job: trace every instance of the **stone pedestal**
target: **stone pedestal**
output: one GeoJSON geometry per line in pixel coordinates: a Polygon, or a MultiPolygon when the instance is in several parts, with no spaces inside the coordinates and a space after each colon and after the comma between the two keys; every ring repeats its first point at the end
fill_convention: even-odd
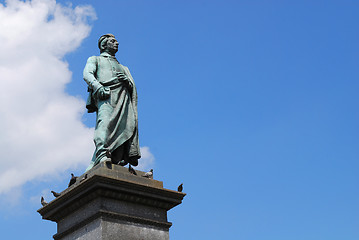
{"type": "Polygon", "coordinates": [[[163,182],[142,177],[143,172],[137,170],[138,176],[130,174],[126,168],[108,163],[101,163],[86,173],[88,177],[82,176],[79,177],[74,185],[62,192],[60,196],[52,201],[47,205],[38,210],[43,219],[50,220],[57,223],[57,233],[53,236],[55,240],[115,240],[119,239],[128,240],[169,240],[169,229],[172,224],[167,221],[167,211],[181,203],[185,195],[184,193],[170,190],[163,188],[163,182]]]}

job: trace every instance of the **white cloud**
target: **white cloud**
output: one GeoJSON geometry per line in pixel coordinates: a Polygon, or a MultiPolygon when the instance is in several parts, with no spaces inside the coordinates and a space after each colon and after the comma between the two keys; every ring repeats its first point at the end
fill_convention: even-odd
{"type": "Polygon", "coordinates": [[[141,152],[141,159],[139,159],[139,165],[135,168],[144,171],[149,171],[151,167],[152,169],[153,167],[154,161],[155,159],[153,155],[150,151],[149,147],[145,146],[140,148],[141,152]]]}
{"type": "Polygon", "coordinates": [[[83,100],[76,98],[65,93],[65,85],[71,81],[71,73],[66,62],[62,61],[63,56],[77,48],[89,34],[91,29],[87,19],[95,19],[94,10],[88,6],[75,7],[67,6],[62,6],[54,0],[34,0],[30,1],[8,0],[5,5],[0,4],[0,83],[1,89],[0,100],[1,104],[0,111],[0,193],[5,193],[17,188],[26,182],[42,176],[50,176],[55,173],[71,168],[88,165],[94,148],[92,140],[94,130],[85,126],[81,121],[81,117],[85,109],[85,104],[83,100]]]}
{"type": "MultiPolygon", "coordinates": [[[[93,129],[87,127],[80,121],[85,109],[84,101],[69,95],[65,91],[65,85],[71,81],[71,73],[66,62],[62,59],[64,55],[76,49],[89,34],[91,29],[87,19],[95,19],[95,13],[91,6],[72,7],[59,5],[55,0],[34,0],[30,1],[8,0],[5,5],[0,4],[0,99],[1,106],[0,111],[0,194],[6,193],[11,199],[12,195],[21,196],[21,187],[24,183],[36,179],[51,179],[56,178],[58,174],[67,170],[81,167],[85,169],[90,162],[94,150],[93,137],[93,129]]],[[[142,158],[140,159],[138,169],[147,171],[154,164],[154,158],[148,147],[141,147],[142,158]]]]}

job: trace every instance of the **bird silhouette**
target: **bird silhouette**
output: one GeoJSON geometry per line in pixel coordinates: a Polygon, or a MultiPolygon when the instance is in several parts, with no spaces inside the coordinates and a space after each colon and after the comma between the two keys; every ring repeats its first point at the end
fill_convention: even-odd
{"type": "Polygon", "coordinates": [[[85,174],[80,181],[81,182],[85,180],[85,178],[86,180],[88,176],[89,175],[85,174]]]}
{"type": "Polygon", "coordinates": [[[41,202],[42,206],[46,206],[48,204],[44,199],[42,195],[41,200],[41,202]]]}
{"type": "Polygon", "coordinates": [[[132,168],[130,164],[129,165],[128,171],[132,174],[135,175],[137,175],[136,171],[132,168]]]}
{"type": "Polygon", "coordinates": [[[69,187],[74,184],[75,184],[75,183],[77,179],[76,175],[75,177],[73,173],[71,173],[71,178],[69,183],[68,186],[69,187]]]}
{"type": "Polygon", "coordinates": [[[178,192],[182,192],[183,190],[183,183],[182,183],[178,186],[177,190],[178,192]]]}
{"type": "Polygon", "coordinates": [[[143,177],[153,179],[153,169],[152,169],[148,172],[146,172],[143,176],[142,174],[143,177]]]}
{"type": "Polygon", "coordinates": [[[57,192],[53,191],[51,191],[51,192],[55,198],[59,197],[61,194],[57,192]]]}

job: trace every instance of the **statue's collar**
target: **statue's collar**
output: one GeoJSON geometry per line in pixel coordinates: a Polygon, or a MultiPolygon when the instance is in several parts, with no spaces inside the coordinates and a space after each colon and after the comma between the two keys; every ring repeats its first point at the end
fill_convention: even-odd
{"type": "Polygon", "coordinates": [[[102,52],[100,55],[100,56],[109,58],[113,58],[116,59],[115,56],[113,56],[110,54],[106,52],[102,52]]]}

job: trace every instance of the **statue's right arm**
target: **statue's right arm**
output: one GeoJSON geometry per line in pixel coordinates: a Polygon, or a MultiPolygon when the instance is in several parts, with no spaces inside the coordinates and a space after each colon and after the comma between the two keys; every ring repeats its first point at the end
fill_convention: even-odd
{"type": "Polygon", "coordinates": [[[88,58],[86,65],[83,72],[83,77],[86,82],[88,85],[93,91],[95,94],[102,86],[98,80],[95,77],[97,69],[97,57],[95,56],[91,56],[93,57],[88,58]]]}

